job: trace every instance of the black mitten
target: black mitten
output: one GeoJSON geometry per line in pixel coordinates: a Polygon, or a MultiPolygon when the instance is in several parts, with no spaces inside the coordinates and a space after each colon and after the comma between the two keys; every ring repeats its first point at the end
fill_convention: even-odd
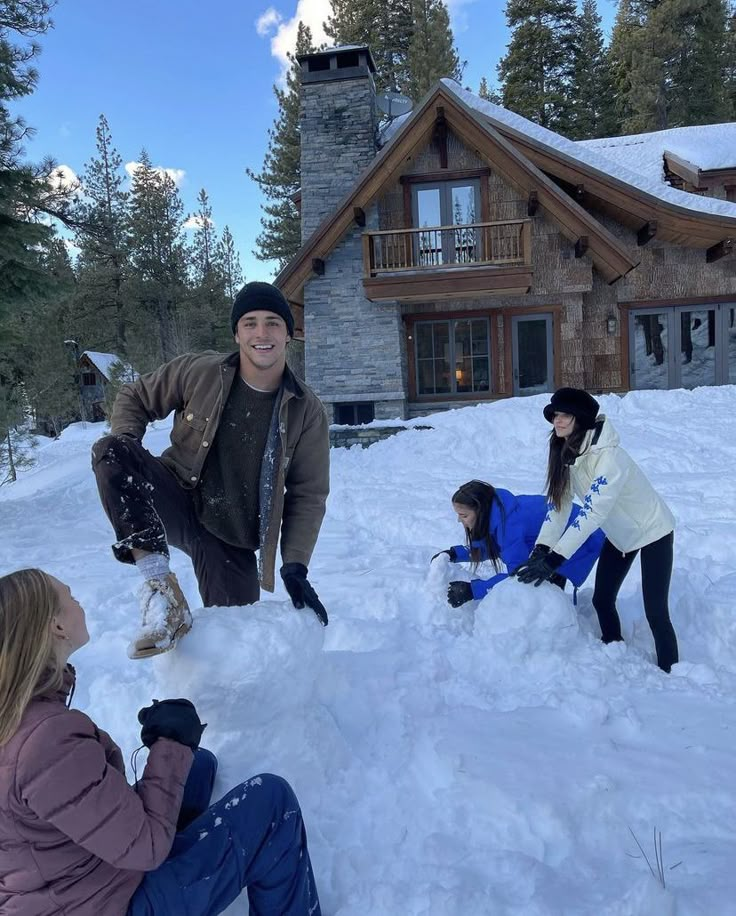
{"type": "Polygon", "coordinates": [[[444,554],[447,554],[450,560],[450,562],[455,563],[457,562],[457,555],[454,546],[447,549],[437,553],[432,556],[430,562],[434,561],[435,559],[444,554]]]}
{"type": "Polygon", "coordinates": [[[308,606],[313,610],[323,626],[327,626],[329,621],[327,613],[316,592],[307,579],[308,568],[300,563],[284,563],[280,571],[285,587],[295,608],[300,609],[308,606]]]}
{"type": "Polygon", "coordinates": [[[179,699],[153,700],[152,705],[141,709],[138,714],[138,721],[142,725],[141,740],[146,747],[150,748],[158,738],[164,737],[185,745],[194,750],[198,748],[206,723],[202,724],[193,704],[188,699],[180,698],[179,699]]]}
{"type": "Polygon", "coordinates": [[[474,599],[472,591],[471,583],[464,581],[453,581],[448,584],[447,598],[448,602],[452,607],[456,608],[474,599]]]}

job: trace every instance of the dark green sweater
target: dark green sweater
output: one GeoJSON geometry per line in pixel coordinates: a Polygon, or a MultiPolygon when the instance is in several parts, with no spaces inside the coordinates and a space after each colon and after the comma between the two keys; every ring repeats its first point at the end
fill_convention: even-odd
{"type": "Polygon", "coordinates": [[[197,514],[204,527],[221,540],[231,545],[256,550],[259,546],[259,491],[261,466],[274,406],[279,391],[263,392],[253,389],[240,377],[235,377],[224,407],[217,434],[203,468],[200,484],[195,493],[197,514]]]}

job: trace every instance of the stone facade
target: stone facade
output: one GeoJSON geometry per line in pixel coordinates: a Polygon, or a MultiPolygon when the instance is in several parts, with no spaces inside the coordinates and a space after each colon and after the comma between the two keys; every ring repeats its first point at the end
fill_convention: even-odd
{"type": "MultiPolygon", "coordinates": [[[[404,418],[407,412],[406,359],[400,310],[396,303],[373,303],[365,298],[363,290],[362,229],[355,226],[326,259],[324,276],[310,279],[305,286],[304,296],[307,381],[323,401],[331,416],[334,403],[374,401],[376,419],[404,418]]],[[[375,221],[375,212],[369,212],[367,222],[375,221]]]]}
{"type": "Polygon", "coordinates": [[[301,137],[301,175],[302,179],[301,206],[302,241],[308,238],[324,218],[334,210],[341,199],[349,192],[358,176],[372,161],[376,153],[376,132],[377,120],[373,79],[366,67],[364,74],[356,78],[302,83],[301,91],[300,133],[301,137]]]}
{"type": "MultiPolygon", "coordinates": [[[[356,226],[325,259],[325,275],[313,277],[305,283],[304,302],[306,380],[324,402],[331,419],[335,403],[373,401],[376,420],[406,416],[406,359],[399,307],[395,303],[378,305],[366,300],[363,291],[362,229],[356,226]]],[[[302,64],[308,74],[301,88],[302,239],[306,239],[354,185],[360,173],[371,163],[376,153],[377,115],[373,80],[368,66],[355,78],[344,78],[338,69],[310,74],[308,57],[302,64]]],[[[367,213],[367,226],[378,227],[376,209],[367,213]]]]}

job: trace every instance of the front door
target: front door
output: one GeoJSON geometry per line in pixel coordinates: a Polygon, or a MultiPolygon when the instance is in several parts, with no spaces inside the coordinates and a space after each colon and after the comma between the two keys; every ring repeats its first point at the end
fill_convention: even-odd
{"type": "Polygon", "coordinates": [[[538,314],[531,316],[513,316],[512,324],[513,395],[518,396],[538,394],[550,391],[554,389],[553,331],[552,314],[538,314]]]}

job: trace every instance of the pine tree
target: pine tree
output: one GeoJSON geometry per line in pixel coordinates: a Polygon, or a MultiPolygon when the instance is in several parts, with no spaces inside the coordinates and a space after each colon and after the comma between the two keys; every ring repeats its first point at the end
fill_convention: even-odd
{"type": "Polygon", "coordinates": [[[211,206],[205,189],[201,189],[197,199],[199,207],[194,216],[196,228],[190,250],[191,272],[193,284],[189,293],[187,313],[188,337],[195,349],[204,348],[218,349],[229,343],[230,331],[228,324],[229,301],[226,292],[226,279],[218,257],[218,247],[211,206]]]}
{"type": "Polygon", "coordinates": [[[494,89],[490,89],[486,77],[482,77],[479,85],[478,96],[482,99],[497,105],[502,105],[503,101],[500,93],[494,89]]]}
{"type": "Polygon", "coordinates": [[[217,246],[217,260],[225,280],[225,290],[228,298],[231,302],[244,283],[244,278],[238,252],[235,247],[234,240],[229,228],[226,224],[223,230],[222,236],[217,246]]]}
{"type": "Polygon", "coordinates": [[[410,75],[409,62],[410,46],[414,28],[414,0],[331,0],[332,14],[324,25],[325,32],[335,45],[367,45],[370,49],[376,64],[375,84],[378,92],[389,90],[409,93],[410,75]]]}
{"type": "Polygon", "coordinates": [[[48,285],[35,250],[52,235],[50,228],[40,223],[35,216],[47,190],[43,183],[49,164],[34,168],[23,161],[23,140],[33,132],[20,116],[11,114],[9,105],[33,93],[39,75],[33,64],[40,51],[39,44],[28,39],[44,34],[51,26],[49,14],[51,4],[45,0],[0,0],[0,309],[6,309],[32,291],[39,292],[48,285]],[[14,36],[20,36],[22,43],[16,44],[14,36]]]}
{"type": "Polygon", "coordinates": [[[571,129],[573,120],[572,100],[570,90],[573,80],[579,33],[575,0],[507,0],[506,19],[512,34],[507,53],[498,66],[504,106],[545,127],[565,134],[571,129]]]}
{"type": "Polygon", "coordinates": [[[415,100],[420,100],[437,80],[443,77],[461,78],[461,66],[455,47],[446,4],[440,0],[415,0],[412,4],[412,31],[407,60],[408,78],[406,89],[409,96],[415,100]]]}
{"type": "Polygon", "coordinates": [[[595,0],[583,0],[582,10],[578,18],[578,40],[570,95],[572,102],[572,121],[568,136],[574,139],[584,139],[614,135],[617,131],[614,107],[614,88],[608,65],[600,17],[595,0]]]}
{"type": "Polygon", "coordinates": [[[678,126],[715,123],[728,120],[732,113],[727,87],[728,3],[724,0],[670,0],[653,11],[649,27],[650,31],[657,31],[666,16],[674,34],[673,51],[666,64],[669,75],[668,86],[668,126],[678,126]]]}
{"type": "Polygon", "coordinates": [[[728,24],[726,34],[726,46],[724,56],[724,84],[730,108],[729,120],[736,120],[736,2],[730,2],[728,16],[728,24]]]}
{"type": "Polygon", "coordinates": [[[186,285],[185,248],[182,237],[183,206],[175,183],[166,172],[154,168],[148,155],[144,149],[132,180],[130,203],[130,261],[135,273],[135,295],[141,308],[149,313],[157,336],[158,352],[152,352],[139,337],[138,344],[140,356],[132,355],[134,364],[138,366],[153,358],[155,362],[165,361],[188,349],[189,343],[177,319],[178,308],[183,298],[186,285]]]}
{"type": "Polygon", "coordinates": [[[259,186],[268,202],[263,206],[262,231],[256,241],[257,249],[254,253],[259,260],[277,260],[280,269],[291,259],[301,245],[301,222],[294,198],[301,186],[301,175],[299,123],[300,99],[300,70],[296,57],[314,50],[310,28],[299,22],[295,53],[289,55],[291,66],[286,78],[286,89],[273,86],[279,107],[279,115],[269,131],[269,143],[261,173],[255,173],[248,168],[247,173],[259,186]]]}
{"type": "Polygon", "coordinates": [[[101,114],[96,131],[97,157],[90,160],[82,174],[82,195],[74,210],[74,216],[77,223],[76,242],[80,250],[78,259],[77,320],[87,333],[77,331],[78,336],[92,336],[92,349],[111,350],[124,359],[127,355],[127,330],[129,305],[128,274],[126,267],[128,243],[128,194],[123,189],[122,159],[113,145],[110,129],[105,116],[101,114]]]}
{"type": "Polygon", "coordinates": [[[729,44],[731,35],[728,3],[724,0],[622,0],[614,28],[609,55],[615,86],[617,112],[624,132],[638,132],[724,120],[733,116],[733,105],[729,95],[729,44]]]}
{"type": "Polygon", "coordinates": [[[336,45],[363,44],[369,46],[376,63],[375,83],[378,92],[389,90],[402,92],[417,102],[440,77],[460,78],[462,69],[455,48],[446,5],[442,0],[331,0],[332,15],[325,24],[325,31],[336,45]]]}

